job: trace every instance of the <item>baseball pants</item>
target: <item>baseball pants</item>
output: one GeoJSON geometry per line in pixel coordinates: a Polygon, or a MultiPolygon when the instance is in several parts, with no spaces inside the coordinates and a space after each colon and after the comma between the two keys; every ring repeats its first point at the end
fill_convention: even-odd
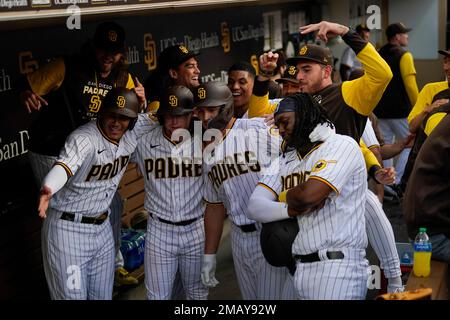
{"type": "Polygon", "coordinates": [[[62,212],[50,208],[47,212],[47,217],[44,221],[42,231],[42,248],[44,269],[51,298],[55,300],[112,300],[114,273],[114,247],[111,226],[108,220],[99,225],[81,223],[82,215],[76,214],[75,221],[68,221],[60,219],[62,212]]]}
{"type": "Polygon", "coordinates": [[[232,222],[231,227],[231,242],[232,252],[236,274],[241,294],[244,300],[280,300],[283,296],[286,280],[289,275],[287,268],[283,267],[273,267],[266,261],[262,253],[260,243],[260,230],[246,233],[232,222]]]}

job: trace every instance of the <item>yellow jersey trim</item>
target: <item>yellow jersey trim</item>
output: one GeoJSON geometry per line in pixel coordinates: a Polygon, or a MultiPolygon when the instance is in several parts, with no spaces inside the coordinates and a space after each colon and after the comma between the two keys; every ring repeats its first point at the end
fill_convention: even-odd
{"type": "Polygon", "coordinates": [[[313,179],[315,179],[324,183],[329,186],[332,190],[336,192],[337,196],[338,195],[340,194],[336,187],[333,185],[328,181],[327,180],[317,176],[311,176],[308,178],[313,179]]]}
{"type": "Polygon", "coordinates": [[[73,174],[70,168],[65,164],[61,162],[56,162],[55,165],[60,165],[65,170],[68,177],[69,178],[73,176],[73,174]]]}
{"type": "Polygon", "coordinates": [[[266,189],[274,194],[277,199],[278,199],[278,194],[270,187],[263,183],[259,182],[258,181],[258,185],[266,189]]]}

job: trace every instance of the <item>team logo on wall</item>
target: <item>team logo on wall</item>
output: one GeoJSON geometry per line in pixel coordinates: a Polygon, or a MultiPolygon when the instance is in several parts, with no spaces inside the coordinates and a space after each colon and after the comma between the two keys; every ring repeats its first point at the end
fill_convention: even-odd
{"type": "Polygon", "coordinates": [[[230,52],[231,46],[230,35],[230,31],[226,22],[222,22],[221,25],[221,37],[222,35],[221,44],[223,48],[224,52],[225,53],[230,52]]]}
{"type": "Polygon", "coordinates": [[[34,71],[38,69],[38,63],[34,58],[33,60],[32,52],[30,51],[24,51],[19,53],[18,57],[19,61],[19,69],[21,74],[26,74],[34,71]]]}
{"type": "Polygon", "coordinates": [[[144,57],[144,61],[147,66],[148,71],[150,71],[156,69],[157,65],[156,52],[156,46],[155,42],[152,38],[152,34],[151,33],[147,33],[145,34],[144,35],[144,50],[145,52],[144,57]]]}
{"type": "Polygon", "coordinates": [[[169,105],[174,108],[176,108],[178,104],[178,98],[174,95],[170,95],[169,98],[169,105]]]}
{"type": "Polygon", "coordinates": [[[115,31],[111,30],[110,32],[109,30],[108,37],[111,42],[113,42],[117,41],[117,33],[115,31]]]}
{"type": "Polygon", "coordinates": [[[204,88],[200,87],[198,90],[198,98],[201,99],[205,99],[206,97],[206,90],[204,88]]]}
{"type": "Polygon", "coordinates": [[[117,106],[120,108],[124,108],[125,104],[126,101],[124,96],[118,96],[117,99],[117,106]]]}
{"type": "Polygon", "coordinates": [[[258,60],[256,55],[252,55],[250,59],[250,62],[251,64],[254,68],[256,72],[256,74],[259,74],[259,65],[258,60]]]}

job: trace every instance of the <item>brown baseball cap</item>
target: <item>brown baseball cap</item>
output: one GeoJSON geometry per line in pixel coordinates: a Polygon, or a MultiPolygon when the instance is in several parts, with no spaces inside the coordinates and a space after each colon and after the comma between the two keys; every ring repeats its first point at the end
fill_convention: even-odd
{"type": "Polygon", "coordinates": [[[329,48],[313,44],[308,44],[301,47],[298,52],[297,56],[286,59],[287,64],[292,65],[297,65],[298,62],[306,60],[312,61],[320,64],[333,66],[334,59],[332,54],[329,48]]]}
{"type": "Polygon", "coordinates": [[[386,29],[386,35],[388,39],[392,38],[393,37],[397,34],[406,33],[410,32],[412,30],[411,28],[407,28],[403,23],[399,22],[398,23],[394,23],[389,25],[386,29]]]}
{"type": "Polygon", "coordinates": [[[446,50],[438,50],[438,53],[445,56],[450,58],[450,49],[446,50]]]}
{"type": "Polygon", "coordinates": [[[297,75],[299,71],[295,66],[287,66],[286,70],[284,72],[282,77],[278,79],[274,80],[279,83],[289,82],[297,84],[300,82],[297,79],[297,75]]]}
{"type": "Polygon", "coordinates": [[[108,21],[99,24],[96,29],[94,36],[93,42],[95,47],[102,49],[109,52],[123,52],[125,49],[125,32],[122,26],[112,21],[108,21]]]}
{"type": "Polygon", "coordinates": [[[176,68],[182,63],[188,60],[193,57],[196,57],[198,54],[188,50],[183,44],[176,45],[170,46],[164,49],[161,53],[158,59],[161,65],[168,68],[176,68]]]}

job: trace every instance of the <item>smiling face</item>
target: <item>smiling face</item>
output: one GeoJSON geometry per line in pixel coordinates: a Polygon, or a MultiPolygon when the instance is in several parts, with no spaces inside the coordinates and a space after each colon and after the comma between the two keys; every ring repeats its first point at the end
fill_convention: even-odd
{"type": "Polygon", "coordinates": [[[228,76],[228,88],[232,91],[234,103],[234,107],[237,113],[240,109],[244,114],[248,106],[252,93],[254,84],[254,78],[248,71],[235,70],[230,72],[228,76]],[[245,109],[245,111],[242,110],[245,109]]]}
{"type": "Polygon", "coordinates": [[[200,85],[199,80],[200,69],[197,60],[193,57],[186,61],[181,64],[177,69],[170,69],[170,73],[171,77],[175,80],[175,85],[182,85],[187,87],[191,89],[198,87],[200,85]]]}
{"type": "Polygon", "coordinates": [[[192,113],[190,113],[182,115],[172,115],[168,113],[164,115],[164,128],[165,134],[169,137],[171,137],[174,131],[178,129],[183,129],[188,130],[189,128],[192,115],[192,113]]]}
{"type": "Polygon", "coordinates": [[[204,129],[208,129],[208,125],[209,121],[216,117],[217,117],[220,112],[220,107],[200,107],[195,110],[195,112],[196,116],[202,121],[202,125],[204,129]]]}
{"type": "Polygon", "coordinates": [[[114,66],[118,64],[122,57],[122,53],[120,52],[109,52],[105,50],[97,48],[95,50],[95,56],[99,70],[102,74],[103,76],[107,76],[111,71],[114,67],[114,66]]]}
{"type": "Polygon", "coordinates": [[[114,113],[106,112],[101,118],[101,128],[108,138],[114,141],[119,141],[125,133],[128,128],[131,118],[120,115],[114,113]]]}
{"type": "Polygon", "coordinates": [[[300,91],[305,93],[314,94],[321,90],[327,86],[332,83],[331,78],[331,66],[326,66],[318,63],[307,61],[301,61],[297,64],[297,68],[299,71],[297,75],[297,80],[299,80],[299,87],[300,91]]]}

